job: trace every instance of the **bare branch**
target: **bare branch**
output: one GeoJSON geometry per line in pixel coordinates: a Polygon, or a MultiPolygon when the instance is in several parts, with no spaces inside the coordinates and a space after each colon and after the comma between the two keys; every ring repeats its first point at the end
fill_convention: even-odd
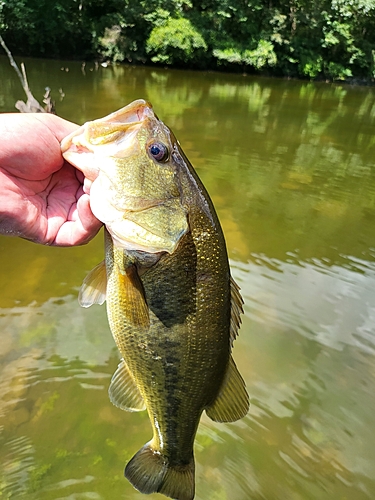
{"type": "Polygon", "coordinates": [[[19,69],[10,51],[6,45],[1,35],[0,36],[0,43],[7,55],[9,59],[11,65],[15,70],[20,80],[22,86],[27,97],[27,102],[21,101],[16,101],[15,107],[21,112],[47,112],[39,103],[35,98],[32,93],[28,85],[25,67],[23,63],[21,63],[22,74],[19,69]]]}

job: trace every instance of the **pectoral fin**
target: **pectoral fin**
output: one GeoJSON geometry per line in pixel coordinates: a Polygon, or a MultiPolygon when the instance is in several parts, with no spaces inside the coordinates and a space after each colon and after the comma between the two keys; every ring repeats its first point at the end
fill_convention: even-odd
{"type": "Polygon", "coordinates": [[[107,282],[105,262],[104,260],[91,270],[84,280],[79,293],[78,300],[79,304],[83,307],[87,308],[94,304],[102,305],[106,299],[106,294],[107,282]]]}
{"type": "Polygon", "coordinates": [[[233,422],[245,416],[249,409],[249,397],[246,390],[245,383],[236,366],[231,355],[229,362],[227,371],[222,386],[216,399],[212,405],[206,409],[207,415],[213,420],[219,422],[233,422]]]}
{"type": "Polygon", "coordinates": [[[113,375],[109,389],[109,396],[112,403],[116,406],[127,411],[142,411],[146,409],[146,407],[142,396],[124,360],[121,361],[114,375],[113,375]]]}
{"type": "Polygon", "coordinates": [[[128,321],[136,327],[141,328],[148,328],[150,324],[149,312],[142,283],[135,266],[131,265],[125,269],[125,273],[118,272],[119,288],[124,297],[123,312],[128,321]]]}

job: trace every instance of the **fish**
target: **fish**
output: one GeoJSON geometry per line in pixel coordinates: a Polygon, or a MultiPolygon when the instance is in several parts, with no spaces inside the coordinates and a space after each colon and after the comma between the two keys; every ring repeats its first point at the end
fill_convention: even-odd
{"type": "Polygon", "coordinates": [[[79,303],[84,307],[106,303],[109,326],[122,358],[110,383],[109,396],[112,403],[123,410],[140,411],[147,409],[153,432],[152,439],[141,448],[126,465],[124,475],[137,490],[145,494],[158,492],[177,500],[193,500],[195,493],[194,441],[203,410],[214,422],[232,422],[244,417],[249,411],[249,398],[244,381],[232,357],[232,347],[240,326],[243,303],[239,288],[231,276],[225,240],[219,220],[209,195],[173,133],[156,115],[151,104],[140,98],[106,117],[88,122],[64,139],[61,145],[64,158],[91,177],[90,201],[92,212],[105,226],[105,258],[85,278],[79,293],[79,303]]]}

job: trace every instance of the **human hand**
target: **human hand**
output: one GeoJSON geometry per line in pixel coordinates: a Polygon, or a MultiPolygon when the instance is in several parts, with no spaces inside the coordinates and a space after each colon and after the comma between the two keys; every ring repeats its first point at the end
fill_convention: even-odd
{"type": "Polygon", "coordinates": [[[0,114],[0,234],[19,236],[37,243],[58,246],[72,246],[86,244],[99,230],[102,223],[95,218],[91,211],[87,189],[84,185],[84,175],[61,157],[60,141],[79,126],[53,115],[45,113],[30,113],[20,114],[9,114],[0,114]]]}

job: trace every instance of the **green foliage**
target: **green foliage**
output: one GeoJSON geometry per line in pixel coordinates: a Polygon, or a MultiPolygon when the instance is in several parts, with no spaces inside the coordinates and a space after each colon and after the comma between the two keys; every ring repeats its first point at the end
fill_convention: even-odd
{"type": "Polygon", "coordinates": [[[99,51],[100,43],[100,38],[104,36],[105,29],[116,25],[125,26],[122,14],[127,4],[122,0],[12,0],[4,3],[3,11],[4,27],[3,36],[10,49],[17,53],[25,55],[56,57],[86,58],[95,57],[99,51]]]}
{"type": "Polygon", "coordinates": [[[165,23],[154,28],[151,32],[146,44],[146,50],[151,56],[151,62],[170,64],[179,64],[185,62],[189,62],[193,60],[201,50],[206,50],[207,46],[203,37],[194,27],[188,19],[180,18],[176,19],[168,18],[165,23]]]}
{"type": "Polygon", "coordinates": [[[232,69],[236,71],[266,71],[271,74],[340,80],[352,77],[370,79],[374,78],[375,14],[375,0],[295,0],[270,2],[261,0],[133,0],[0,0],[0,30],[11,51],[25,55],[84,58],[97,57],[118,62],[124,61],[196,67],[232,69]]]}
{"type": "Polygon", "coordinates": [[[323,65],[323,60],[321,56],[311,52],[309,54],[305,55],[302,54],[300,60],[299,69],[301,74],[310,78],[315,78],[322,73],[323,65]]]}
{"type": "Polygon", "coordinates": [[[5,27],[4,22],[3,8],[5,4],[5,2],[1,0],[0,1],[0,31],[3,31],[5,27]]]}
{"type": "Polygon", "coordinates": [[[234,63],[246,66],[251,66],[259,70],[268,66],[275,66],[277,59],[273,44],[269,41],[263,40],[259,40],[257,47],[253,50],[245,50],[241,51],[234,48],[228,48],[223,50],[217,49],[213,49],[213,54],[218,60],[227,62],[232,64],[234,63]]]}
{"type": "Polygon", "coordinates": [[[106,27],[103,36],[98,38],[98,51],[104,59],[108,59],[114,62],[122,62],[125,58],[125,53],[123,45],[123,40],[121,36],[121,27],[118,25],[114,25],[111,27],[106,27]]]}

